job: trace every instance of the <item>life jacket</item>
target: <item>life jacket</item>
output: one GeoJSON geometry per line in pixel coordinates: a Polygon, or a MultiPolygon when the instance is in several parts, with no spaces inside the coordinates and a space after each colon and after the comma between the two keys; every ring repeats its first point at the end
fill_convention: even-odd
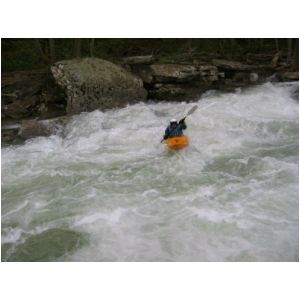
{"type": "Polygon", "coordinates": [[[165,136],[168,138],[176,137],[178,136],[182,136],[183,134],[183,130],[186,129],[186,126],[183,126],[183,124],[179,123],[175,128],[170,125],[169,125],[165,131],[165,136]]]}

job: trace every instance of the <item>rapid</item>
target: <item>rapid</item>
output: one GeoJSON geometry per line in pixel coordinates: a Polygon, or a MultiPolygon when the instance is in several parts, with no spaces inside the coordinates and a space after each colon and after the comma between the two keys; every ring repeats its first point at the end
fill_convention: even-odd
{"type": "Polygon", "coordinates": [[[2,261],[295,261],[299,260],[298,143],[298,102],[295,98],[298,88],[298,82],[290,83],[268,83],[232,93],[210,91],[193,103],[180,102],[142,103],[105,112],[95,111],[74,116],[65,128],[61,128],[55,135],[30,139],[23,144],[2,147],[1,235],[2,261]],[[195,104],[199,107],[186,121],[190,147],[177,152],[168,150],[160,141],[170,118],[181,118],[187,110],[195,104]]]}

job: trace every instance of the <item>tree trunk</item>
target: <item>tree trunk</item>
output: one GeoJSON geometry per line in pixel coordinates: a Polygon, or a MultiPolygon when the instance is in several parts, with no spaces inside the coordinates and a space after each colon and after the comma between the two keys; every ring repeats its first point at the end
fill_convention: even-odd
{"type": "Polygon", "coordinates": [[[43,61],[43,62],[48,64],[49,63],[49,59],[45,54],[42,48],[42,46],[38,38],[33,39],[35,40],[35,42],[37,50],[43,61]]]}
{"type": "Polygon", "coordinates": [[[287,56],[287,63],[289,64],[291,63],[292,53],[292,40],[293,39],[289,38],[287,40],[288,51],[287,56]]]}
{"type": "Polygon", "coordinates": [[[299,40],[297,37],[294,42],[294,46],[293,59],[293,69],[297,71],[298,69],[299,71],[299,40]]]}
{"type": "Polygon", "coordinates": [[[275,42],[276,52],[280,51],[279,50],[279,43],[277,38],[275,38],[275,42]]]}
{"type": "Polygon", "coordinates": [[[251,38],[247,38],[247,43],[248,51],[251,50],[252,43],[252,39],[251,38]]]}
{"type": "Polygon", "coordinates": [[[279,60],[282,55],[282,51],[280,50],[278,51],[277,52],[273,58],[271,64],[272,67],[275,68],[277,67],[278,63],[279,60]]]}
{"type": "Polygon", "coordinates": [[[95,44],[95,40],[93,37],[90,41],[90,56],[93,57],[94,57],[94,52],[95,44]]]}
{"type": "Polygon", "coordinates": [[[50,52],[50,56],[51,62],[54,62],[56,60],[55,53],[55,40],[53,38],[49,38],[49,44],[50,52]]]}
{"type": "Polygon", "coordinates": [[[230,51],[233,51],[236,46],[236,42],[234,38],[230,38],[230,47],[232,50],[230,51]]]}
{"type": "Polygon", "coordinates": [[[220,38],[219,41],[218,46],[218,50],[220,51],[217,51],[221,54],[223,54],[224,50],[224,41],[225,39],[220,38]]]}
{"type": "Polygon", "coordinates": [[[75,38],[74,41],[74,57],[79,58],[81,57],[81,39],[79,38],[75,38]]]}

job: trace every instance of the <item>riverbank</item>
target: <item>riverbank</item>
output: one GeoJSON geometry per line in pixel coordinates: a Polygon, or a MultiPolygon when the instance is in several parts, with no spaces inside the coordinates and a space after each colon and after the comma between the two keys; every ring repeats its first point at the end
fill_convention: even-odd
{"type": "Polygon", "coordinates": [[[108,109],[123,107],[141,101],[145,102],[174,101],[196,101],[206,92],[210,90],[217,90],[221,92],[231,92],[238,88],[244,88],[270,81],[274,82],[297,81],[300,74],[290,65],[286,64],[286,58],[283,53],[254,54],[248,53],[247,55],[235,57],[236,60],[229,60],[227,57],[205,53],[199,53],[187,58],[184,54],[164,64],[153,55],[125,57],[114,63],[96,58],[87,58],[62,61],[54,63],[49,69],[27,71],[3,72],[1,85],[2,95],[2,141],[9,143],[36,136],[51,134],[58,124],[63,124],[74,114],[97,109],[104,111],[108,109]]]}

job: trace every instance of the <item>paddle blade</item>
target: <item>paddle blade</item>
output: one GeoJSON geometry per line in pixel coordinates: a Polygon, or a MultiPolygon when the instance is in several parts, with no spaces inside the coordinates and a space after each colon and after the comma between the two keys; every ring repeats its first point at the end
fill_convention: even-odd
{"type": "Polygon", "coordinates": [[[187,112],[186,116],[191,115],[198,107],[199,106],[195,105],[187,112]]]}

